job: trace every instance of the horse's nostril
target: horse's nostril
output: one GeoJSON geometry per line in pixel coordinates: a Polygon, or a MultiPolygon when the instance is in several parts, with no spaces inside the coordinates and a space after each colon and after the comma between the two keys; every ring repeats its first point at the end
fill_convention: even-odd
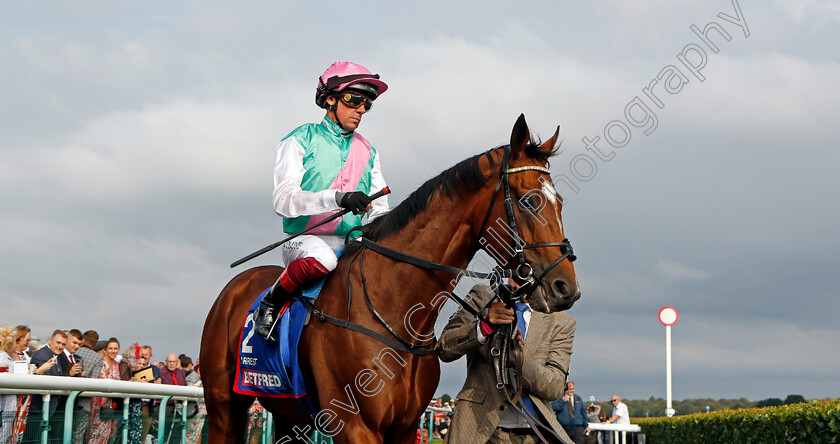
{"type": "Polygon", "coordinates": [[[553,285],[558,293],[564,296],[568,295],[569,292],[568,287],[563,281],[558,279],[553,282],[553,285]]]}

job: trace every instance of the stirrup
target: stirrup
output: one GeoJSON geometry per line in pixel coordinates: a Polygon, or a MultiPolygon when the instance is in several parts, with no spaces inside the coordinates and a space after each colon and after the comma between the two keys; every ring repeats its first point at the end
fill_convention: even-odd
{"type": "Polygon", "coordinates": [[[279,342],[275,334],[276,327],[278,323],[279,319],[279,317],[275,317],[274,322],[272,322],[271,326],[267,334],[268,335],[264,337],[268,343],[275,343],[279,342]]]}
{"type": "Polygon", "coordinates": [[[274,333],[278,318],[276,315],[277,309],[274,303],[273,304],[263,299],[258,306],[254,320],[255,325],[254,328],[255,333],[261,337],[265,338],[269,342],[277,342],[277,340],[272,333],[274,333]],[[272,316],[273,318],[269,326],[266,331],[266,316],[272,316]],[[270,305],[270,307],[266,307],[266,305],[270,305]],[[267,313],[269,310],[271,314],[267,313]]]}

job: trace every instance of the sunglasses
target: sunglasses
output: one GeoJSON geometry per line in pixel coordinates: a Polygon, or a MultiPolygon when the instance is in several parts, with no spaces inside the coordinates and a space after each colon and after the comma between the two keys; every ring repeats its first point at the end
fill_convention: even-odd
{"type": "Polygon", "coordinates": [[[346,91],[341,94],[340,99],[348,106],[355,109],[364,104],[366,112],[370,110],[372,106],[372,101],[366,97],[358,93],[351,91],[346,91]]]}

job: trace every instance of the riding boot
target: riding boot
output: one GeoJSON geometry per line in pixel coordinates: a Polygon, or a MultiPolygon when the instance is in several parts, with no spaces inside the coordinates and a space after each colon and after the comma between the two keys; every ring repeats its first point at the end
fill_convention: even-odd
{"type": "Polygon", "coordinates": [[[254,320],[255,324],[254,331],[260,336],[271,342],[277,342],[272,330],[278,308],[309,283],[326,275],[330,272],[316,259],[311,257],[306,257],[292,261],[280,276],[261,302],[255,313],[254,320]]]}

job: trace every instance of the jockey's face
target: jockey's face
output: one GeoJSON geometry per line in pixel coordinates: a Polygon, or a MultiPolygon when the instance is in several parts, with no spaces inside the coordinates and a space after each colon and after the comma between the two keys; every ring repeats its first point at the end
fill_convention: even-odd
{"type": "Polygon", "coordinates": [[[360,124],[362,117],[367,111],[366,105],[364,103],[360,103],[355,106],[348,105],[345,101],[336,97],[332,96],[327,98],[327,104],[332,105],[337,105],[335,110],[328,111],[328,116],[341,125],[344,130],[349,131],[355,131],[360,124]]]}

